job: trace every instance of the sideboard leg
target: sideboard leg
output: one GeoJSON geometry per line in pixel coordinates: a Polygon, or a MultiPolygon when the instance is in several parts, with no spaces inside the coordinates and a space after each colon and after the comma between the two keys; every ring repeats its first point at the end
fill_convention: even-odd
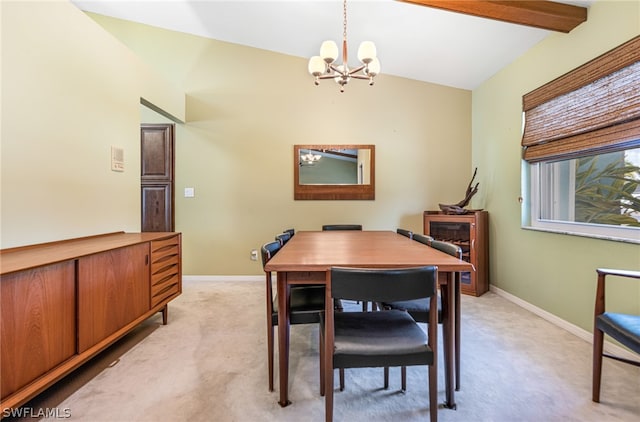
{"type": "Polygon", "coordinates": [[[167,325],[168,323],[168,305],[165,305],[161,310],[160,312],[162,313],[163,325],[167,325]]]}

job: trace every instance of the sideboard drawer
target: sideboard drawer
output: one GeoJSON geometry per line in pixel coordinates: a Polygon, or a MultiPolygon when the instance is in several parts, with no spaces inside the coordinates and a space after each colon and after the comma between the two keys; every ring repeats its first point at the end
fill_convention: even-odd
{"type": "Polygon", "coordinates": [[[175,236],[168,239],[159,240],[151,242],[151,306],[152,308],[180,294],[181,292],[181,274],[180,263],[181,245],[179,236],[175,236]]]}

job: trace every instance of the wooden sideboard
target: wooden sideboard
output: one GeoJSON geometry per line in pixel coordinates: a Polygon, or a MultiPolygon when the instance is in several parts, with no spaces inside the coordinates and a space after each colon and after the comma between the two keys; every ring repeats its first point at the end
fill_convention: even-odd
{"type": "Polygon", "coordinates": [[[424,211],[424,234],[433,237],[434,239],[454,243],[462,248],[464,260],[473,264],[474,270],[461,273],[461,289],[462,293],[478,296],[483,294],[489,290],[488,253],[488,211],[478,211],[460,215],[448,215],[438,211],[424,211]]]}
{"type": "Polygon", "coordinates": [[[182,293],[181,233],[168,232],[124,233],[120,232],[0,250],[0,311],[1,315],[0,338],[1,356],[0,379],[1,409],[18,407],[100,352],[146,319],[158,312],[163,313],[163,324],[167,324],[167,303],[182,293]]]}

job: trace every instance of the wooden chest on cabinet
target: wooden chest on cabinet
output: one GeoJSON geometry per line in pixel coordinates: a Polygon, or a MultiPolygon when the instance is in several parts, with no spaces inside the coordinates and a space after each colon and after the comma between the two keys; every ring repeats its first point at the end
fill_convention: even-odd
{"type": "Polygon", "coordinates": [[[0,275],[1,325],[0,338],[1,354],[0,379],[1,409],[18,407],[110,345],[146,319],[158,312],[163,313],[163,323],[167,324],[167,303],[181,293],[181,234],[170,232],[154,233],[115,233],[1,250],[0,255],[0,275]]]}
{"type": "Polygon", "coordinates": [[[479,296],[489,290],[488,254],[488,211],[478,211],[461,215],[449,215],[436,211],[424,211],[424,234],[432,237],[437,240],[451,242],[461,247],[463,252],[463,259],[474,265],[474,271],[462,273],[461,291],[465,294],[479,296]]]}

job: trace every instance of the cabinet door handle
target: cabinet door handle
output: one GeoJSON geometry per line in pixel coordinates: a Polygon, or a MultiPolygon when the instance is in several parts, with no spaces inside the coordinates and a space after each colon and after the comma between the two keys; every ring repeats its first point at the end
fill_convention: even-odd
{"type": "Polygon", "coordinates": [[[148,265],[149,263],[149,255],[145,255],[145,265],[148,265]]]}
{"type": "Polygon", "coordinates": [[[475,239],[472,239],[471,244],[471,248],[474,249],[475,241],[475,239]]]}

